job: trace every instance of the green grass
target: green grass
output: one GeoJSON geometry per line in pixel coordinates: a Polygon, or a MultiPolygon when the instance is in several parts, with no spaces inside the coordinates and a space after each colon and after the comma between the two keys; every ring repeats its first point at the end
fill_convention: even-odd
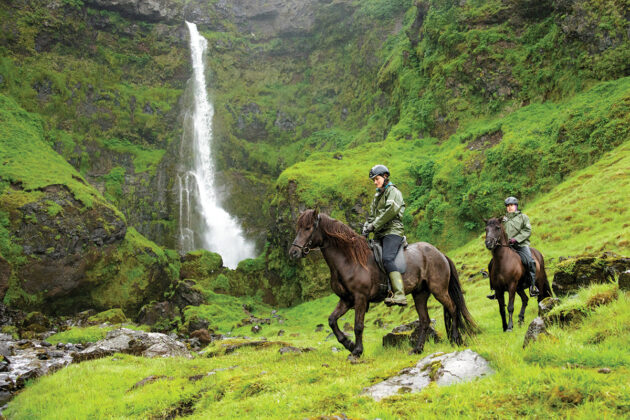
{"type": "MultiPolygon", "coordinates": [[[[388,331],[372,324],[376,318],[387,317],[390,310],[379,305],[368,315],[365,333],[365,354],[360,364],[349,364],[346,351],[335,353],[330,348],[340,346],[335,339],[325,340],[330,331],[314,332],[315,326],[324,322],[334,305],[331,297],[278,312],[288,320],[281,327],[287,332],[281,337],[266,336],[271,340],[316,349],[309,353],[281,355],[278,351],[282,343],[257,350],[244,348],[227,355],[208,358],[182,359],[148,359],[120,355],[70,366],[54,374],[36,380],[12,401],[6,413],[10,418],[85,418],[89,417],[132,418],[162,417],[184,406],[193,406],[192,418],[209,418],[220,412],[224,418],[297,418],[344,413],[351,418],[386,418],[450,417],[463,418],[539,416],[558,418],[624,417],[629,409],[627,376],[630,361],[625,350],[630,343],[630,319],[626,313],[630,298],[624,292],[610,305],[598,307],[578,326],[570,330],[549,329],[555,339],[540,340],[522,350],[524,326],[511,333],[502,333],[496,306],[484,304],[481,287],[467,294],[473,315],[483,328],[483,333],[466,345],[489,360],[496,374],[477,381],[446,387],[432,386],[418,394],[401,394],[378,403],[360,394],[363,388],[394,374],[418,360],[418,356],[410,356],[404,348],[382,349],[381,336],[388,331]],[[604,331],[621,333],[597,342],[589,338],[604,331]],[[160,378],[134,390],[133,385],[150,376],[160,378]],[[596,372],[601,366],[613,369],[609,375],[596,372]],[[611,331],[611,321],[604,321],[613,315],[617,326],[611,331]],[[62,407],[54,402],[63,400],[62,407]]],[[[424,353],[458,350],[447,343],[428,343],[424,353]]],[[[432,309],[430,314],[438,319],[438,330],[444,331],[439,311],[432,309]]],[[[535,317],[535,304],[526,311],[528,321],[535,317]]],[[[220,350],[225,342],[218,342],[208,347],[209,351],[220,350]]],[[[414,318],[409,309],[403,318],[414,318]]],[[[254,312],[261,317],[269,314],[254,312]]]]}
{"type": "Polygon", "coordinates": [[[147,331],[149,330],[144,326],[139,326],[132,324],[118,324],[120,325],[103,326],[75,327],[52,335],[45,340],[51,344],[62,343],[71,343],[75,344],[82,343],[93,343],[98,341],[104,339],[108,332],[121,327],[138,330],[147,331]]]}
{"type": "MultiPolygon", "coordinates": [[[[381,338],[394,327],[415,320],[417,316],[413,307],[390,309],[381,304],[373,306],[367,315],[364,337],[365,351],[361,364],[350,364],[345,350],[333,352],[332,347],[343,348],[330,334],[326,319],[338,301],[334,295],[279,310],[274,318],[269,306],[228,296],[208,294],[209,304],[196,308],[189,308],[186,313],[210,317],[221,332],[236,336],[247,335],[256,340],[263,336],[279,343],[259,349],[244,348],[223,356],[224,344],[239,343],[243,339],[214,342],[206,351],[217,356],[187,359],[147,359],[120,355],[72,366],[33,382],[9,404],[6,414],[11,418],[83,418],[90,417],[131,418],[164,417],[186,407],[194,408],[190,418],[208,418],[220,413],[226,418],[300,418],[343,413],[352,418],[478,418],[482,417],[623,418],[630,413],[630,390],[626,379],[630,373],[630,315],[627,310],[630,297],[613,283],[586,288],[572,298],[565,298],[556,311],[576,307],[585,308],[584,317],[569,326],[552,325],[548,330],[550,334],[522,348],[526,327],[537,314],[537,303],[531,299],[525,315],[526,324],[509,333],[503,333],[497,304],[487,300],[488,284],[477,272],[486,265],[490,256],[481,238],[449,254],[460,269],[461,279],[468,307],[482,331],[459,348],[446,342],[425,344],[425,354],[470,348],[489,360],[497,374],[472,382],[445,387],[431,386],[417,394],[403,394],[377,402],[360,394],[362,389],[415,364],[420,357],[407,355],[408,348],[382,348],[381,338]],[[259,335],[252,334],[251,325],[237,326],[245,314],[242,303],[249,303],[255,316],[272,319],[272,325],[263,325],[259,335]],[[313,352],[281,355],[277,349],[287,344],[315,348],[313,352]],[[589,305],[603,295],[618,296],[606,305],[589,305]],[[134,384],[150,376],[160,378],[134,390],[134,384]],[[597,372],[601,368],[610,368],[610,374],[597,372]],[[317,324],[324,324],[323,331],[315,332],[317,324]]],[[[569,230],[591,211],[627,192],[627,171],[630,166],[630,145],[624,144],[606,155],[593,166],[576,173],[526,209],[534,223],[534,236],[547,229],[535,221],[542,216],[552,219],[573,210],[576,217],[562,223],[569,230]],[[600,188],[609,188],[617,193],[600,194],[600,188]]],[[[595,250],[605,249],[628,255],[628,246],[612,239],[620,227],[615,221],[602,223],[589,239],[595,250]]],[[[539,247],[549,257],[580,251],[579,245],[563,238],[551,238],[539,247]]],[[[432,297],[429,301],[429,315],[437,320],[437,330],[444,337],[442,307],[432,297]]],[[[354,323],[354,315],[351,311],[339,320],[340,326],[354,323]]],[[[517,298],[515,312],[519,312],[521,303],[517,298]]],[[[550,264],[549,275],[553,274],[555,264],[550,264]]],[[[88,336],[88,332],[75,332],[81,336],[88,336]]]]}

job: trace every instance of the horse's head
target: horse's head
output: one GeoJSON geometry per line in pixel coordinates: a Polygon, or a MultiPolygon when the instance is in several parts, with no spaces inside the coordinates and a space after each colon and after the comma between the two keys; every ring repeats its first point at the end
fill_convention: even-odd
{"type": "Polygon", "coordinates": [[[502,244],[502,240],[504,237],[504,232],[500,218],[492,218],[488,220],[484,219],[486,226],[485,230],[486,234],[485,241],[485,245],[487,249],[492,251],[498,246],[502,244]]]}
{"type": "Polygon", "coordinates": [[[320,229],[320,222],[321,218],[318,211],[310,209],[303,212],[298,219],[296,228],[297,234],[289,250],[289,255],[293,260],[307,255],[311,249],[320,246],[322,241],[322,237],[320,229]]]}

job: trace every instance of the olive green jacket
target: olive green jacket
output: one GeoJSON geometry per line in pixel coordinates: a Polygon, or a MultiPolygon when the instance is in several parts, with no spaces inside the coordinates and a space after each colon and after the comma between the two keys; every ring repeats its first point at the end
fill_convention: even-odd
{"type": "Polygon", "coordinates": [[[404,228],[402,218],[405,208],[405,203],[401,192],[397,189],[393,183],[389,182],[382,191],[377,191],[372,202],[367,222],[373,224],[374,228],[374,234],[375,238],[381,238],[389,234],[404,236],[404,228]]]}
{"type": "Polygon", "coordinates": [[[515,238],[519,246],[530,246],[529,237],[530,239],[532,228],[528,216],[518,211],[512,213],[508,213],[503,219],[503,223],[508,239],[515,238]]]}

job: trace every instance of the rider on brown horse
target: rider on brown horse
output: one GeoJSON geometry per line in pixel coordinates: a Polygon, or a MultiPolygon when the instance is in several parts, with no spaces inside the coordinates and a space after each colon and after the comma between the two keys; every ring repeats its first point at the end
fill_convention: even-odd
{"type": "Polygon", "coordinates": [[[407,302],[403,288],[403,279],[394,262],[398,251],[403,241],[404,231],[402,219],[405,208],[405,204],[402,194],[389,179],[389,169],[383,165],[376,165],[369,171],[369,178],[373,180],[376,187],[376,191],[367,220],[364,224],[362,234],[367,236],[370,232],[374,232],[374,239],[382,241],[383,257],[383,264],[388,274],[394,295],[385,299],[384,303],[389,306],[393,305],[406,306],[407,302]]]}
{"type": "MultiPolygon", "coordinates": [[[[531,225],[528,217],[518,210],[518,200],[514,197],[508,197],[505,202],[507,213],[503,218],[504,229],[507,236],[510,247],[519,254],[528,271],[531,280],[529,291],[532,297],[537,296],[539,292],[535,284],[536,278],[536,264],[531,254],[529,239],[531,235],[531,225]]],[[[486,296],[490,299],[496,299],[496,294],[486,296]]]]}

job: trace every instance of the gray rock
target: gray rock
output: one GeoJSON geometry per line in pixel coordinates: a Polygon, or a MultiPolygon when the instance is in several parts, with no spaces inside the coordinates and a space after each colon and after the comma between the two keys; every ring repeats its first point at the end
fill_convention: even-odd
{"type": "Polygon", "coordinates": [[[158,333],[148,333],[141,331],[136,331],[124,328],[110,331],[104,339],[73,355],[74,362],[78,362],[108,356],[115,353],[123,353],[139,355],[147,357],[184,357],[191,358],[192,356],[183,343],[179,342],[164,334],[158,333]]]}
{"type": "Polygon", "coordinates": [[[445,354],[441,353],[435,353],[422,359],[413,367],[403,369],[398,376],[393,377],[364,389],[362,394],[370,396],[378,401],[384,398],[401,393],[412,392],[419,392],[431,383],[443,386],[470,380],[495,373],[487,361],[479,355],[469,349],[462,351],[445,354]]]}
{"type": "Polygon", "coordinates": [[[525,348],[529,343],[533,341],[537,341],[540,334],[548,335],[544,319],[540,317],[536,317],[530,324],[524,338],[523,348],[525,348]]]}

